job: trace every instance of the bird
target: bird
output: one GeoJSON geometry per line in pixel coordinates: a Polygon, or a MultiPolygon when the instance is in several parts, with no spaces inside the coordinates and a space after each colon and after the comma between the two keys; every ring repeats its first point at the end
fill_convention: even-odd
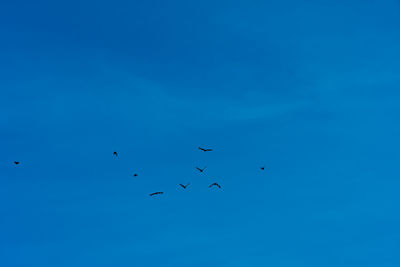
{"type": "Polygon", "coordinates": [[[159,194],[163,194],[165,192],[155,192],[148,195],[150,196],[159,195],[159,194]]]}
{"type": "Polygon", "coordinates": [[[134,172],[133,177],[137,177],[138,175],[139,174],[135,173],[134,172]]]}
{"type": "Polygon", "coordinates": [[[210,188],[214,186],[218,186],[216,187],[220,188],[222,187],[217,183],[214,183],[208,186],[210,187],[210,188]]]}
{"type": "Polygon", "coordinates": [[[207,149],[200,147],[198,147],[198,149],[203,151],[204,152],[208,152],[213,150],[211,149],[207,149]]]}
{"type": "Polygon", "coordinates": [[[20,162],[16,161],[14,161],[15,166],[16,165],[20,164],[20,162]]]}
{"type": "Polygon", "coordinates": [[[264,166],[259,168],[262,170],[265,170],[265,167],[264,166]]]}
{"type": "Polygon", "coordinates": [[[117,152],[113,152],[113,155],[116,157],[118,157],[118,153],[117,152]]]}
{"type": "Polygon", "coordinates": [[[181,184],[178,184],[184,189],[185,189],[191,184],[189,183],[185,185],[181,184]]]}
{"type": "Polygon", "coordinates": [[[198,167],[195,168],[201,172],[202,172],[208,167],[204,167],[203,169],[201,169],[198,167]]]}

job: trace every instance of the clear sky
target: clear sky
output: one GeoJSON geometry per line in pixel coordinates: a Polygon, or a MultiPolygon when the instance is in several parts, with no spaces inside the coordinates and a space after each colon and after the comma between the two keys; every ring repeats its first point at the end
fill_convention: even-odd
{"type": "Polygon", "coordinates": [[[359,0],[173,1],[82,1],[1,1],[0,8],[0,266],[46,266],[235,267],[249,266],[300,267],[342,266],[383,267],[400,266],[399,162],[400,158],[400,2],[395,0],[359,0]],[[198,146],[211,147],[215,151],[204,153],[198,150],[198,146]],[[164,190],[164,195],[151,197],[147,194],[164,190]],[[223,189],[207,187],[217,181],[223,189]],[[192,183],[185,191],[178,183],[192,183]],[[196,166],[208,168],[201,175],[196,166]],[[118,151],[119,159],[113,158],[113,151],[118,151]]]}

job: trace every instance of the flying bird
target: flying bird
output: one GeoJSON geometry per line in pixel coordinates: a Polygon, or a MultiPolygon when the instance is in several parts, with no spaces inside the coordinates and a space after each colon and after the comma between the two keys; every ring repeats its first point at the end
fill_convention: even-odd
{"type": "Polygon", "coordinates": [[[216,187],[220,188],[222,187],[217,183],[214,183],[208,186],[210,187],[210,188],[214,186],[218,186],[216,187]]]}
{"type": "Polygon", "coordinates": [[[150,196],[159,195],[159,194],[163,194],[165,192],[155,192],[148,195],[150,196]]]}
{"type": "Polygon", "coordinates": [[[208,152],[213,150],[211,149],[207,149],[200,147],[198,147],[198,149],[203,151],[204,152],[208,152]]]}
{"type": "Polygon", "coordinates": [[[202,169],[198,167],[195,168],[201,172],[202,172],[208,167],[205,167],[202,169]]]}
{"type": "Polygon", "coordinates": [[[185,189],[191,184],[189,183],[185,185],[181,184],[178,184],[184,189],[185,189]]]}
{"type": "Polygon", "coordinates": [[[16,161],[14,161],[15,166],[16,165],[20,164],[20,162],[16,161]]]}
{"type": "Polygon", "coordinates": [[[262,170],[265,170],[265,167],[264,166],[259,168],[262,170]]]}
{"type": "Polygon", "coordinates": [[[135,173],[134,172],[133,177],[137,177],[138,175],[139,174],[135,173]]]}
{"type": "Polygon", "coordinates": [[[118,153],[117,152],[113,152],[113,155],[116,157],[118,157],[118,153]]]}

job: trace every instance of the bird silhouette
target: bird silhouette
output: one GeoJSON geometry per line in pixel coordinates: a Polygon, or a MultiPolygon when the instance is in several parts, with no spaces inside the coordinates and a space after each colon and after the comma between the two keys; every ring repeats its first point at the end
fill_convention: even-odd
{"type": "Polygon", "coordinates": [[[189,182],[188,184],[184,185],[183,184],[179,184],[182,188],[186,189],[190,184],[189,182]]]}
{"type": "Polygon", "coordinates": [[[195,168],[201,172],[202,172],[208,167],[205,167],[202,169],[198,167],[195,168]]]}
{"type": "Polygon", "coordinates": [[[20,162],[16,161],[14,161],[15,166],[16,165],[20,164],[20,162]]]}
{"type": "Polygon", "coordinates": [[[134,172],[133,177],[137,177],[138,175],[139,174],[135,173],[134,172]]]}
{"type": "Polygon", "coordinates": [[[159,194],[163,194],[165,192],[155,192],[148,195],[150,196],[159,195],[159,194]]]}
{"type": "Polygon", "coordinates": [[[210,187],[210,188],[214,186],[218,186],[216,187],[220,188],[222,187],[217,183],[214,183],[208,186],[210,187]]]}
{"type": "Polygon", "coordinates": [[[264,166],[259,168],[262,170],[265,170],[265,167],[264,166]]]}
{"type": "Polygon", "coordinates": [[[113,152],[113,155],[116,157],[118,157],[118,153],[117,152],[113,152]]]}
{"type": "Polygon", "coordinates": [[[207,149],[200,147],[198,147],[198,149],[203,151],[204,152],[208,152],[213,150],[211,149],[207,149]]]}

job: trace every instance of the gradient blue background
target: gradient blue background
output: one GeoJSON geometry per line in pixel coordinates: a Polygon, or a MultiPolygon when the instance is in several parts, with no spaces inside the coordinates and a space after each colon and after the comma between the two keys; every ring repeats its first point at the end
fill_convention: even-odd
{"type": "Polygon", "coordinates": [[[400,266],[399,162],[400,158],[400,2],[393,0],[363,0],[181,1],[2,1],[0,5],[0,266],[139,266],[194,267],[289,266],[304,267],[339,266],[400,266]],[[197,150],[198,145],[215,148],[213,153],[203,153],[197,150]],[[222,185],[222,190],[209,190],[208,185],[215,181],[222,185]],[[152,198],[147,195],[154,191],[165,191],[164,195],[152,198]],[[195,166],[209,166],[204,174],[197,173],[195,166]],[[188,182],[192,185],[185,191],[176,185],[188,182]],[[121,157],[116,161],[111,154],[117,150],[121,157]],[[21,165],[13,166],[13,160],[21,161],[21,165]],[[130,176],[135,172],[140,173],[136,179],[130,176]]]}

